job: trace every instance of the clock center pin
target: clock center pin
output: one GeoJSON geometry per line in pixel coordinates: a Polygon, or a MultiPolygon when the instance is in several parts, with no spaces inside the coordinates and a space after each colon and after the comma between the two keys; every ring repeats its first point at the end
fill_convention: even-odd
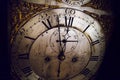
{"type": "Polygon", "coordinates": [[[64,55],[60,55],[59,54],[58,59],[61,61],[65,60],[65,56],[64,55]]]}

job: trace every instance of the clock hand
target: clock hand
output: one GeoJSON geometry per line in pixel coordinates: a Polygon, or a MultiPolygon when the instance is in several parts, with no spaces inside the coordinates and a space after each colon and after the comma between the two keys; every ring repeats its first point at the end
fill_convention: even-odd
{"type": "MultiPolygon", "coordinates": [[[[59,36],[59,40],[61,40],[60,31],[59,19],[58,15],[57,17],[58,27],[59,36]]],[[[59,50],[60,52],[62,48],[62,43],[60,42],[59,41],[60,45],[59,50]]]]}
{"type": "MultiPolygon", "coordinates": [[[[58,27],[59,37],[59,41],[60,45],[59,49],[60,53],[59,53],[58,57],[60,60],[64,60],[65,58],[64,54],[66,49],[66,43],[71,41],[67,41],[67,40],[70,36],[69,35],[66,39],[64,36],[64,38],[61,42],[60,30],[59,21],[59,17],[57,16],[58,27]],[[62,42],[64,45],[62,47],[62,42]]],[[[65,22],[67,29],[65,36],[67,35],[69,31],[69,27],[71,27],[73,22],[73,19],[75,18],[71,17],[70,17],[67,25],[67,17],[65,15],[65,22]]]]}
{"type": "Polygon", "coordinates": [[[66,48],[66,42],[64,43],[63,52],[65,52],[66,48]]]}
{"type": "MultiPolygon", "coordinates": [[[[65,58],[63,49],[62,44],[62,43],[63,42],[59,42],[60,47],[59,48],[59,52],[58,59],[60,60],[64,60],[65,58]]],[[[57,16],[58,28],[59,36],[59,40],[61,41],[60,28],[59,21],[59,17],[57,16]]]]}
{"type": "Polygon", "coordinates": [[[58,72],[57,77],[60,77],[60,68],[61,62],[59,60],[58,72]]]}
{"type": "Polygon", "coordinates": [[[56,40],[56,42],[64,42],[62,43],[71,42],[78,42],[78,40],[70,40],[62,39],[64,40],[59,41],[61,40],[56,40]]]}

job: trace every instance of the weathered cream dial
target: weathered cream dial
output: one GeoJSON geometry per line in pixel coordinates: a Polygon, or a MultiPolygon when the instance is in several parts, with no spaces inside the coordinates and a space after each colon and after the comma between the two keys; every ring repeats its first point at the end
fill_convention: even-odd
{"type": "Polygon", "coordinates": [[[98,21],[79,10],[71,8],[59,8],[55,9],[51,9],[42,11],[33,15],[27,22],[20,26],[20,28],[17,33],[12,45],[12,66],[17,74],[20,78],[22,80],[74,80],[88,80],[96,71],[99,66],[105,47],[105,43],[104,39],[105,39],[103,30],[98,21]]]}

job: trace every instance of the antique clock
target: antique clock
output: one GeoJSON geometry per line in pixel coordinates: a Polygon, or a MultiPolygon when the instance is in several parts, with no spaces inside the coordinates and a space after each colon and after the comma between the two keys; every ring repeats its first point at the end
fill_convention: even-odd
{"type": "Polygon", "coordinates": [[[92,6],[94,5],[92,1],[90,0],[22,0],[20,1],[10,1],[13,3],[12,7],[14,6],[14,8],[11,8],[14,12],[11,12],[11,19],[9,20],[13,20],[11,23],[11,36],[10,40],[11,44],[11,74],[13,78],[13,80],[89,80],[95,74],[99,67],[102,60],[106,45],[108,37],[107,36],[109,32],[109,31],[106,31],[106,27],[110,31],[106,24],[111,21],[107,21],[104,25],[104,21],[103,20],[107,17],[111,15],[107,13],[107,11],[97,9],[95,6],[100,7],[96,5],[92,6]]]}

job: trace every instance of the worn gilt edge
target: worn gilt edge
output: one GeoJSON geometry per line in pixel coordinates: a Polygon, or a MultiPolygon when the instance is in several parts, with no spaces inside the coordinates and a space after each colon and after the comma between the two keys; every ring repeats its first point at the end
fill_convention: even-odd
{"type": "Polygon", "coordinates": [[[21,25],[22,25],[27,21],[35,14],[38,12],[41,12],[39,11],[49,8],[47,7],[52,8],[58,8],[58,6],[54,6],[44,5],[40,5],[32,3],[22,2],[19,3],[21,4],[14,6],[12,5],[13,8],[15,8],[11,10],[13,11],[10,11],[11,16],[10,17],[10,21],[13,21],[9,23],[11,24],[11,29],[10,32],[11,30],[10,37],[11,37],[10,41],[11,45],[13,41],[16,33],[17,33],[21,25]],[[23,10],[24,8],[25,10],[26,11],[23,10]]]}

